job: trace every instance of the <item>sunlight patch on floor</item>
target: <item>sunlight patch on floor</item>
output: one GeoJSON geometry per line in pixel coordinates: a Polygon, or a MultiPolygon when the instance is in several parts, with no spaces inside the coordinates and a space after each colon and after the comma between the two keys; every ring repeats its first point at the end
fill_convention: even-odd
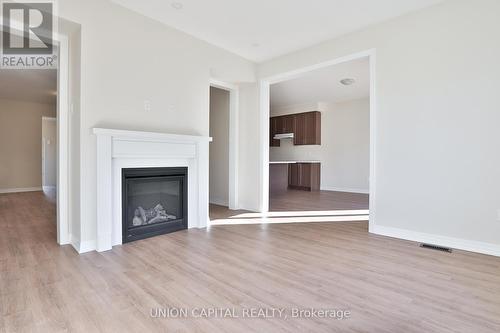
{"type": "Polygon", "coordinates": [[[279,211],[263,213],[242,213],[229,217],[233,219],[238,218],[261,218],[272,217],[270,218],[279,217],[291,217],[314,216],[335,216],[358,215],[369,215],[369,210],[365,209],[361,210],[336,210],[314,211],[279,211]]]}
{"type": "Polygon", "coordinates": [[[232,218],[222,219],[217,219],[210,221],[210,226],[219,225],[227,225],[250,224],[260,224],[283,223],[297,223],[320,222],[334,222],[357,221],[369,221],[369,215],[346,215],[344,216],[311,216],[271,217],[249,218],[240,218],[236,219],[232,218]]]}

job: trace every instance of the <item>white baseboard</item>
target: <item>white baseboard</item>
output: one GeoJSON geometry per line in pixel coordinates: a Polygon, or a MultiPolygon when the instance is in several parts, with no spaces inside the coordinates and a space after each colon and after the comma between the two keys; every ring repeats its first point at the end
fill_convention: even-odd
{"type": "Polygon", "coordinates": [[[496,256],[500,256],[500,244],[495,244],[469,240],[443,236],[424,233],[408,230],[390,227],[374,225],[370,227],[370,232],[376,234],[396,238],[413,241],[421,243],[426,243],[436,245],[467,251],[496,256]]]}
{"type": "Polygon", "coordinates": [[[243,210],[251,212],[258,212],[261,211],[257,208],[253,207],[240,204],[235,210],[243,210]]]}
{"type": "Polygon", "coordinates": [[[229,206],[228,201],[223,199],[218,198],[214,198],[209,200],[209,203],[212,204],[228,207],[229,206]]]}
{"type": "Polygon", "coordinates": [[[325,186],[327,187],[321,187],[321,190],[325,191],[329,191],[344,192],[352,193],[369,194],[369,190],[367,189],[346,188],[336,187],[331,187],[325,186]]]}
{"type": "Polygon", "coordinates": [[[80,246],[80,242],[77,240],[72,240],[70,244],[71,244],[74,249],[75,249],[78,254],[79,252],[80,246]]]}
{"type": "Polygon", "coordinates": [[[260,212],[260,208],[258,206],[254,206],[250,204],[245,203],[240,200],[237,207],[232,208],[232,210],[245,210],[251,212],[260,212]]]}
{"type": "Polygon", "coordinates": [[[80,244],[79,245],[79,240],[75,239],[71,233],[69,236],[69,243],[75,250],[76,251],[78,252],[80,244]]]}
{"type": "Polygon", "coordinates": [[[95,240],[90,240],[92,241],[88,241],[80,242],[80,250],[79,252],[80,254],[92,251],[95,251],[97,245],[95,240]]]}
{"type": "Polygon", "coordinates": [[[29,187],[27,188],[16,188],[0,189],[0,194],[7,193],[18,193],[27,192],[42,191],[42,187],[29,187]]]}
{"type": "Polygon", "coordinates": [[[81,242],[80,240],[72,238],[71,243],[71,244],[76,251],[80,254],[96,250],[96,241],[92,240],[93,241],[87,241],[81,242]]]}

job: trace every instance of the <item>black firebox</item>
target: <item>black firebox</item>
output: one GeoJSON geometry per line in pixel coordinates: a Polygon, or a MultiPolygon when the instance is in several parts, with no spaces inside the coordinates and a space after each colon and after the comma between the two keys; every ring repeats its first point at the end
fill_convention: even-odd
{"type": "Polygon", "coordinates": [[[187,202],[187,167],[163,167],[161,168],[132,168],[122,169],[122,242],[124,243],[185,229],[188,225],[187,202]]]}

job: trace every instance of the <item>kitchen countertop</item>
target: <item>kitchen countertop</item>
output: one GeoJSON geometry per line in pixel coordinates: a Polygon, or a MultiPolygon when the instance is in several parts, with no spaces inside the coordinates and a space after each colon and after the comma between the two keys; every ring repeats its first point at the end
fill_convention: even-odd
{"type": "Polygon", "coordinates": [[[322,163],[319,161],[305,161],[302,160],[298,161],[270,161],[269,164],[288,164],[305,163],[322,163]]]}

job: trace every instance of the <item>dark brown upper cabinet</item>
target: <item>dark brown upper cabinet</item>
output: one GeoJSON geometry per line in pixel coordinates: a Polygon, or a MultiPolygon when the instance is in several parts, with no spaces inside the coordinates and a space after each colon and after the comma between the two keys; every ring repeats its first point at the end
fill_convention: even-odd
{"type": "Polygon", "coordinates": [[[317,111],[313,111],[309,112],[273,117],[270,118],[270,146],[276,147],[280,147],[280,140],[274,140],[274,134],[294,133],[294,145],[321,145],[321,113],[317,111]]]}
{"type": "Polygon", "coordinates": [[[294,116],[292,115],[287,115],[283,116],[271,117],[271,121],[273,122],[275,130],[275,134],[293,133],[294,131],[294,116]]]}
{"type": "Polygon", "coordinates": [[[313,112],[309,112],[297,114],[295,116],[295,121],[294,144],[297,145],[321,145],[321,113],[316,111],[313,112]]]}
{"type": "Polygon", "coordinates": [[[275,134],[278,134],[278,118],[280,117],[271,117],[270,120],[270,146],[273,147],[279,147],[280,145],[280,140],[278,140],[274,139],[275,134]]]}
{"type": "Polygon", "coordinates": [[[281,134],[288,133],[294,133],[295,127],[294,128],[295,124],[294,116],[292,115],[286,115],[281,117],[282,121],[282,130],[281,134]]]}

